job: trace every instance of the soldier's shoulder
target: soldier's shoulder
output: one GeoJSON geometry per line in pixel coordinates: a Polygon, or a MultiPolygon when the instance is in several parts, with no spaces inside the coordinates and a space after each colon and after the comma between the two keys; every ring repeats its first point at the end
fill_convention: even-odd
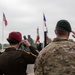
{"type": "Polygon", "coordinates": [[[58,54],[61,53],[62,54],[66,52],[70,52],[70,51],[75,53],[75,44],[73,42],[67,41],[68,42],[61,41],[63,42],[53,42],[48,45],[44,48],[43,48],[39,54],[40,57],[44,57],[49,56],[56,53],[58,54]]]}

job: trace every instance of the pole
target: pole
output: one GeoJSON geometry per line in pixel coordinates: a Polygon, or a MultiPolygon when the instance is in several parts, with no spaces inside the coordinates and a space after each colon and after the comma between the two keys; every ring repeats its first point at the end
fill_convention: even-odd
{"type": "Polygon", "coordinates": [[[3,51],[3,46],[4,34],[4,21],[2,21],[2,49],[3,51]]]}
{"type": "MultiPolygon", "coordinates": [[[[43,23],[43,37],[44,35],[44,21],[43,23]]],[[[44,37],[43,39],[43,49],[44,47],[44,37]]]]}
{"type": "Polygon", "coordinates": [[[46,39],[46,33],[48,32],[44,31],[44,48],[47,44],[46,39]]]}

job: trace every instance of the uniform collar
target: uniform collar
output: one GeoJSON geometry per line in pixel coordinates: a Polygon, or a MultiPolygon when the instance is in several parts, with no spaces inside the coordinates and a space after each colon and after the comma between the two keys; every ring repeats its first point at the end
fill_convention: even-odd
{"type": "Polygon", "coordinates": [[[60,41],[68,41],[68,39],[64,38],[55,38],[54,37],[53,42],[60,41]]]}
{"type": "Polygon", "coordinates": [[[5,51],[6,52],[11,51],[15,51],[17,49],[13,47],[8,47],[10,48],[6,48],[5,51]]]}

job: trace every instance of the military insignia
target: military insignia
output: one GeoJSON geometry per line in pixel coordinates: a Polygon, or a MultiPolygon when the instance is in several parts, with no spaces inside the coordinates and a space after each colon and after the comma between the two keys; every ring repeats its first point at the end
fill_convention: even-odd
{"type": "Polygon", "coordinates": [[[25,50],[24,51],[25,53],[30,54],[30,52],[25,50]]]}

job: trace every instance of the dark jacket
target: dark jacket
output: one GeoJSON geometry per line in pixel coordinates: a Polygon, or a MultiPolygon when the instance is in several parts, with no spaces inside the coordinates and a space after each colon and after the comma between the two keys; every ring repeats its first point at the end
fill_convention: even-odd
{"type": "MultiPolygon", "coordinates": [[[[2,74],[7,75],[27,75],[26,72],[27,64],[33,64],[35,61],[36,57],[34,56],[29,52],[18,50],[17,50],[14,48],[8,48],[4,51],[6,52],[3,52],[0,56],[0,75],[4,75],[2,74]]],[[[36,54],[34,55],[38,55],[38,53],[34,50],[36,49],[31,46],[30,48],[33,52],[34,53],[36,54]]]]}

